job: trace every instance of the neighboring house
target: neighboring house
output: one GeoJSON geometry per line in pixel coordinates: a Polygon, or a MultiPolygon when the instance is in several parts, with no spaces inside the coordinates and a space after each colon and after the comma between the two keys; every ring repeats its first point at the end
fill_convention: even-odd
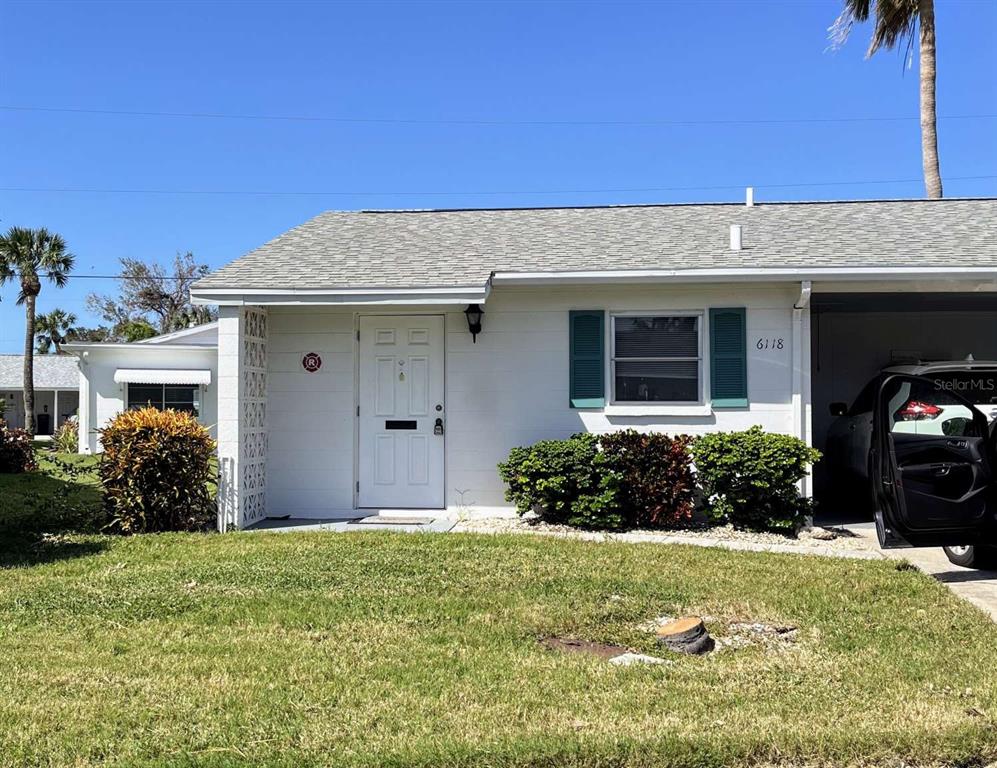
{"type": "MultiPolygon", "coordinates": [[[[65,420],[77,414],[79,400],[79,372],[76,358],[68,355],[35,354],[33,358],[34,406],[37,436],[52,435],[65,420]]],[[[6,408],[0,416],[12,427],[25,428],[23,389],[23,373],[24,357],[20,355],[5,355],[0,355],[0,398],[6,402],[6,408]]]]}
{"type": "Polygon", "coordinates": [[[492,210],[329,212],[293,229],[195,284],[193,301],[220,305],[218,403],[222,527],[251,525],[268,516],[327,518],[357,516],[356,509],[436,509],[453,513],[508,506],[496,467],[512,447],[582,431],[602,432],[629,427],[690,434],[760,426],[822,446],[832,400],[850,400],[880,367],[911,358],[997,358],[997,199],[753,204],[745,205],[719,204],[492,210]],[[484,310],[476,337],[469,331],[477,308],[484,310]]]}
{"type": "Polygon", "coordinates": [[[80,423],[80,452],[93,453],[100,451],[98,431],[124,409],[152,405],[156,407],[191,411],[215,435],[217,392],[216,384],[218,367],[217,339],[218,323],[211,323],[133,343],[63,343],[63,349],[75,356],[72,361],[79,360],[80,423]]]}

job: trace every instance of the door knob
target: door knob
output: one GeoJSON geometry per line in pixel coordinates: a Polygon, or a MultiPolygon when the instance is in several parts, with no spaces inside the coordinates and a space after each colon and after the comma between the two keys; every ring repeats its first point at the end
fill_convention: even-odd
{"type": "Polygon", "coordinates": [[[444,435],[444,427],[442,418],[436,418],[434,426],[434,435],[444,435]]]}

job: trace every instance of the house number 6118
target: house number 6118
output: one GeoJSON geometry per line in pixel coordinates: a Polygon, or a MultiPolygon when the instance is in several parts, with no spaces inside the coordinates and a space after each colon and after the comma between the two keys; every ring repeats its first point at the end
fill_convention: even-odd
{"type": "Polygon", "coordinates": [[[759,350],[765,350],[769,349],[780,350],[784,349],[784,338],[759,338],[756,342],[756,348],[759,350]]]}

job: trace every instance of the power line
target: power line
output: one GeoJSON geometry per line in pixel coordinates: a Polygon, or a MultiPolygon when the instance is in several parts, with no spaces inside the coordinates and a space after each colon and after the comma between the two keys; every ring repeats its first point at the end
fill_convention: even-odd
{"type": "MultiPolygon", "coordinates": [[[[584,120],[541,120],[418,118],[391,118],[294,115],[151,111],[7,105],[0,105],[3,111],[146,117],[297,122],[352,124],[416,125],[555,127],[560,126],[626,126],[641,127],[808,124],[825,124],[920,121],[920,116],[853,116],[837,117],[685,119],[584,120]]],[[[938,115],[937,120],[982,120],[997,119],[997,114],[938,115]]]]}
{"type": "MultiPolygon", "coordinates": [[[[714,191],[740,189],[749,185],[759,189],[774,189],[816,187],[830,187],[889,184],[923,183],[923,177],[898,179],[881,179],[846,181],[823,181],[763,184],[738,184],[647,187],[572,189],[496,190],[471,191],[465,190],[388,190],[375,191],[365,190],[213,190],[145,188],[48,187],[0,187],[0,192],[30,193],[188,195],[223,196],[227,195],[254,196],[464,196],[539,195],[638,193],[689,191],[714,191]]],[[[997,174],[965,176],[946,176],[945,181],[997,180],[997,174]]]]}
{"type": "MultiPolygon", "coordinates": [[[[178,279],[172,276],[145,276],[123,275],[102,275],[71,273],[66,276],[68,280],[87,279],[112,280],[145,280],[168,281],[178,279]]],[[[48,279],[50,276],[46,273],[38,275],[39,279],[48,279]]],[[[15,279],[20,279],[21,275],[17,273],[14,273],[10,276],[15,279]]]]}

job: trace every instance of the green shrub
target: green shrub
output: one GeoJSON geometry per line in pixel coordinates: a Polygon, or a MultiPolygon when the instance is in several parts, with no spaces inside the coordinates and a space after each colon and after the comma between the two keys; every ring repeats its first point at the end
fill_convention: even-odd
{"type": "Polygon", "coordinates": [[[74,418],[63,422],[59,427],[54,436],[53,441],[58,451],[64,453],[78,453],[79,449],[79,430],[78,421],[74,418]]]}
{"type": "Polygon", "coordinates": [[[0,419],[0,473],[20,473],[32,471],[37,468],[31,437],[25,429],[9,427],[6,422],[0,419]]]}
{"type": "Polygon", "coordinates": [[[499,464],[500,475],[507,484],[506,499],[515,503],[520,515],[535,511],[545,522],[570,525],[582,528],[621,528],[623,523],[618,504],[619,477],[607,463],[599,448],[597,435],[581,433],[564,440],[542,440],[531,446],[514,448],[506,461],[499,464]]]}
{"type": "Polygon", "coordinates": [[[624,525],[629,528],[671,528],[688,523],[694,511],[695,485],[691,459],[688,449],[690,438],[686,436],[671,437],[661,433],[642,433],[631,429],[601,435],[599,440],[606,462],[620,476],[619,502],[624,525]]]}
{"type": "Polygon", "coordinates": [[[203,530],[209,528],[215,520],[215,505],[208,484],[212,482],[211,461],[215,446],[206,429],[186,412],[145,408],[121,413],[99,432],[104,451],[100,465],[100,475],[104,490],[104,506],[111,518],[112,526],[124,533],[203,530]]]}
{"type": "Polygon", "coordinates": [[[811,500],[800,496],[796,484],[805,476],[810,465],[820,459],[820,453],[795,437],[764,432],[757,426],[743,432],[713,433],[699,437],[692,444],[691,448],[699,483],[708,502],[711,515],[718,520],[727,520],[736,527],[758,530],[796,531],[812,511],[811,500]]]}

